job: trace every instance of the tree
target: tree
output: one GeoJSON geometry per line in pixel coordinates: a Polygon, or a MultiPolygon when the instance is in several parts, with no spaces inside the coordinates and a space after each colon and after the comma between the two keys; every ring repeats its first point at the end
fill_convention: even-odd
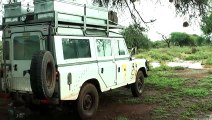
{"type": "Polygon", "coordinates": [[[204,34],[209,35],[212,33],[212,14],[210,14],[210,15],[203,18],[202,23],[202,24],[201,28],[204,33],[204,34]]]}
{"type": "Polygon", "coordinates": [[[166,36],[163,34],[158,32],[158,34],[162,36],[162,38],[166,43],[168,48],[170,48],[171,39],[166,36]]]}
{"type": "MultiPolygon", "coordinates": [[[[211,0],[170,0],[168,1],[174,5],[176,9],[176,13],[181,14],[179,15],[184,15],[186,14],[190,16],[190,17],[205,16],[208,11],[211,11],[212,6],[211,1],[211,0]]],[[[142,0],[92,0],[92,1],[100,6],[111,6],[115,8],[122,9],[128,9],[135,24],[140,25],[140,22],[147,23],[153,22],[156,20],[145,21],[138,11],[135,4],[137,1],[142,2],[142,0]]],[[[165,1],[163,0],[152,0],[154,5],[154,1],[157,3],[162,3],[165,1]]],[[[8,3],[11,3],[16,1],[18,0],[8,0],[8,3]]],[[[184,24],[182,25],[188,26],[188,22],[184,22],[184,24]]],[[[2,1],[0,1],[0,4],[2,4],[2,1]]]]}
{"type": "Polygon", "coordinates": [[[147,37],[147,36],[143,34],[144,30],[145,30],[144,28],[140,28],[140,27],[134,24],[135,25],[130,25],[126,28],[124,29],[122,33],[126,41],[127,46],[132,48],[133,47],[142,48],[146,48],[146,49],[150,47],[151,42],[150,41],[147,37]]]}
{"type": "MultiPolygon", "coordinates": [[[[204,17],[212,8],[211,0],[170,0],[168,1],[174,5],[176,9],[176,13],[179,15],[187,15],[191,18],[197,19],[195,18],[198,17],[204,17]]],[[[135,25],[140,25],[142,21],[144,23],[146,24],[149,23],[156,21],[155,19],[148,21],[145,20],[141,15],[137,9],[135,3],[139,1],[140,2],[144,2],[141,0],[90,0],[94,3],[99,5],[100,6],[109,6],[114,8],[123,9],[128,9],[130,13],[132,19],[135,25]]],[[[152,0],[154,5],[154,2],[158,3],[162,3],[166,0],[152,0]]],[[[189,26],[188,20],[183,23],[184,28],[185,27],[189,26]]],[[[11,3],[16,1],[18,0],[8,0],[8,3],[11,3]]],[[[1,0],[0,2],[1,6],[3,4],[1,0]]]]}
{"type": "Polygon", "coordinates": [[[198,46],[210,44],[210,41],[207,37],[199,36],[198,37],[196,40],[196,43],[198,46]]]}
{"type": "Polygon", "coordinates": [[[172,34],[171,32],[171,41],[174,45],[178,45],[182,47],[183,46],[191,46],[195,45],[193,40],[191,39],[190,35],[186,34],[188,33],[177,32],[173,32],[172,34]]]}
{"type": "Polygon", "coordinates": [[[163,42],[165,41],[155,41],[152,43],[152,47],[155,48],[163,48],[167,47],[167,44],[163,42]]]}
{"type": "MultiPolygon", "coordinates": [[[[210,11],[212,7],[211,0],[169,0],[170,3],[174,4],[176,9],[176,13],[180,15],[189,15],[190,18],[197,18],[195,17],[200,16],[202,17],[206,15],[208,11],[210,11]]],[[[137,9],[135,5],[135,2],[138,1],[143,2],[140,0],[93,0],[94,2],[99,4],[101,6],[106,5],[104,6],[113,5],[111,6],[121,9],[119,8],[125,9],[126,8],[128,9],[135,24],[139,25],[140,23],[141,22],[146,23],[153,22],[156,20],[145,21],[140,14],[137,9]]],[[[186,27],[189,25],[187,21],[183,23],[183,26],[186,27]]],[[[163,0],[154,0],[158,3],[162,3],[165,1],[163,0]]]]}

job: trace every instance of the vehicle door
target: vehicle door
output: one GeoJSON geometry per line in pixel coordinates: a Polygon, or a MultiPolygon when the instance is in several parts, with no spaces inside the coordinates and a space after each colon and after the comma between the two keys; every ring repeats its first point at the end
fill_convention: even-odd
{"type": "Polygon", "coordinates": [[[116,73],[117,71],[117,84],[120,84],[128,82],[132,80],[133,79],[132,76],[133,73],[132,72],[133,69],[132,68],[134,67],[132,62],[131,61],[129,56],[130,56],[126,45],[124,39],[120,38],[118,39],[114,39],[113,42],[113,52],[115,60],[115,61],[117,68],[116,73]]]}
{"type": "Polygon", "coordinates": [[[116,85],[116,66],[113,55],[112,54],[112,43],[111,39],[103,38],[96,38],[96,44],[97,48],[96,46],[97,54],[97,59],[99,70],[99,74],[106,85],[108,87],[116,85]]]}
{"type": "Polygon", "coordinates": [[[30,77],[29,73],[32,56],[36,51],[42,50],[44,49],[42,41],[42,36],[40,32],[25,32],[23,33],[18,33],[12,34],[11,39],[10,53],[11,55],[10,59],[11,65],[11,72],[10,85],[11,89],[27,91],[31,91],[30,81],[30,77]]]}

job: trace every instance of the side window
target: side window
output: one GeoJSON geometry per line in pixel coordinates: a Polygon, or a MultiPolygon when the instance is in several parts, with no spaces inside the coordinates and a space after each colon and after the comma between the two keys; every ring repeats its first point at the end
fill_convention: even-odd
{"type": "Polygon", "coordinates": [[[125,48],[127,48],[125,43],[124,40],[119,40],[119,55],[127,55],[127,49],[125,48]]]}
{"type": "Polygon", "coordinates": [[[63,51],[64,59],[68,59],[83,58],[87,58],[91,57],[90,44],[88,39],[71,39],[63,38],[62,41],[63,51]]]}
{"type": "Polygon", "coordinates": [[[96,42],[97,42],[97,46],[98,56],[101,57],[108,56],[112,56],[111,41],[112,40],[104,39],[97,39],[96,42]]]}
{"type": "Polygon", "coordinates": [[[123,40],[116,40],[114,46],[114,48],[115,56],[126,55],[128,54],[127,51],[125,43],[123,40]]]}

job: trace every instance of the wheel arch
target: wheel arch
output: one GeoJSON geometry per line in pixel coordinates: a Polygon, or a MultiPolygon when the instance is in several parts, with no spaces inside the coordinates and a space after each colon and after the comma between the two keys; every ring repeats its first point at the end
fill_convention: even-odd
{"type": "Polygon", "coordinates": [[[144,77],[148,77],[147,70],[146,71],[145,67],[141,67],[141,69],[140,67],[138,71],[142,71],[144,75],[144,77]]]}
{"type": "Polygon", "coordinates": [[[103,92],[101,90],[100,84],[98,80],[94,78],[90,79],[88,79],[88,80],[84,82],[82,86],[84,86],[86,84],[90,83],[94,85],[99,93],[103,92]]]}

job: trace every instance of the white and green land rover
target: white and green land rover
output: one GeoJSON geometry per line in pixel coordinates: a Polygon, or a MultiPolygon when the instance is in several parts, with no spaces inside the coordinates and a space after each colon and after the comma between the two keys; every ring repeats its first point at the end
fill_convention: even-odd
{"type": "Polygon", "coordinates": [[[137,97],[140,96],[143,91],[144,85],[144,78],[147,77],[147,61],[144,59],[134,59],[129,53],[123,36],[119,33],[113,30],[122,28],[111,18],[117,18],[113,12],[108,12],[107,8],[86,5],[69,0],[70,1],[50,0],[34,0],[33,5],[24,5],[20,2],[13,3],[4,5],[4,14],[2,27],[3,35],[3,48],[4,54],[2,67],[3,69],[3,75],[0,82],[1,91],[6,92],[17,98],[21,99],[27,103],[34,104],[34,101],[48,101],[52,104],[60,104],[64,102],[75,101],[77,112],[81,119],[87,119],[93,117],[97,110],[99,102],[99,93],[125,86],[130,86],[133,96],[137,97]]]}

